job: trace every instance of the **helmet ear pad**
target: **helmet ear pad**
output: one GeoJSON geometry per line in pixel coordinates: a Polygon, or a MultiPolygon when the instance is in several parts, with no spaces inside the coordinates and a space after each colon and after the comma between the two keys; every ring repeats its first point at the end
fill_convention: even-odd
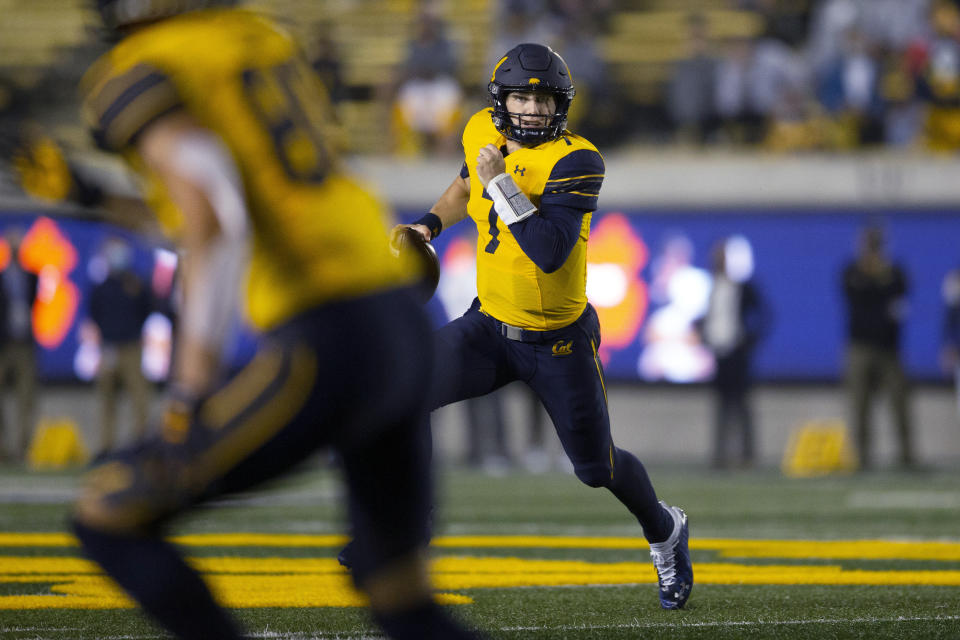
{"type": "Polygon", "coordinates": [[[493,106],[492,119],[497,130],[509,139],[525,144],[538,144],[558,138],[566,128],[568,110],[575,92],[567,65],[557,53],[545,45],[527,43],[516,46],[500,59],[493,72],[488,88],[488,92],[493,106]],[[550,93],[555,98],[556,108],[544,127],[521,126],[515,123],[506,105],[507,96],[513,92],[525,92],[550,93]]]}

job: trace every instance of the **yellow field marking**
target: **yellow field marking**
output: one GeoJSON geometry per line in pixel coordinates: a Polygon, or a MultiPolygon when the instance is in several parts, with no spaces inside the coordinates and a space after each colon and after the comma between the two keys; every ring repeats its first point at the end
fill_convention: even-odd
{"type": "Polygon", "coordinates": [[[0,532],[0,547],[74,547],[79,545],[75,537],[66,533],[14,533],[0,532]]]}
{"type": "MultiPolygon", "coordinates": [[[[843,540],[837,541],[787,540],[755,540],[695,538],[690,541],[691,550],[714,551],[722,558],[871,559],[895,559],[960,561],[960,542],[932,541],[843,540]]],[[[601,549],[645,550],[649,545],[640,537],[514,536],[439,536],[430,543],[436,548],[498,548],[601,549]]],[[[172,537],[171,542],[188,547],[270,547],[339,548],[349,539],[342,535],[228,533],[224,534],[197,534],[172,537]]],[[[65,533],[0,533],[0,547],[76,547],[75,537],[65,533]]]]}
{"type": "Polygon", "coordinates": [[[184,535],[172,537],[171,541],[178,545],[206,547],[341,547],[349,541],[349,537],[342,535],[273,534],[239,533],[227,533],[225,534],[202,534],[184,535]]]}
{"type": "MultiPolygon", "coordinates": [[[[837,541],[789,540],[756,540],[696,538],[690,540],[691,550],[714,551],[722,558],[865,559],[895,559],[960,561],[960,542],[934,541],[843,540],[837,541]]],[[[646,541],[638,537],[524,536],[439,536],[430,543],[436,548],[518,548],[569,549],[605,549],[644,550],[648,548],[646,541]]],[[[339,548],[349,539],[342,535],[228,533],[224,534],[194,534],[171,537],[171,542],[188,547],[268,547],[339,548]]],[[[65,533],[0,533],[0,547],[76,547],[75,537],[65,533]]]]}
{"type": "MultiPolygon", "coordinates": [[[[599,562],[479,557],[438,557],[431,570],[437,588],[446,591],[483,588],[619,585],[657,582],[654,570],[640,552],[648,547],[641,538],[510,536],[451,536],[434,539],[435,548],[613,549],[632,550],[636,562],[599,562]]],[[[204,557],[188,560],[205,576],[222,602],[231,607],[345,607],[365,605],[364,597],[353,589],[346,572],[331,558],[204,557]]],[[[75,608],[109,609],[133,606],[129,599],[92,563],[78,557],[0,556],[0,584],[31,584],[40,594],[0,596],[0,609],[75,608]]],[[[720,559],[781,558],[785,559],[882,560],[899,559],[960,562],[960,542],[739,540],[727,539],[693,539],[691,549],[715,552],[720,559]]],[[[696,581],[701,584],[811,585],[918,585],[960,586],[960,570],[875,570],[847,569],[834,565],[754,565],[731,562],[696,562],[696,581]]],[[[198,534],[171,538],[176,543],[190,547],[296,547],[337,548],[347,541],[343,535],[255,534],[198,534]]],[[[75,547],[76,539],[64,533],[0,533],[0,547],[75,547]]],[[[438,601],[450,604],[471,603],[471,597],[447,593],[438,595],[438,601]]]]}
{"type": "Polygon", "coordinates": [[[706,549],[718,551],[721,557],[759,558],[852,559],[899,559],[953,561],[960,561],[960,542],[856,540],[842,541],[735,540],[716,539],[712,540],[691,540],[690,545],[692,549],[706,549]]]}
{"type": "MultiPolygon", "coordinates": [[[[190,563],[203,573],[220,601],[234,608],[279,607],[352,607],[365,605],[365,599],[352,588],[348,574],[331,558],[251,558],[219,557],[189,559],[190,563]]],[[[657,576],[648,562],[601,563],[570,560],[543,560],[510,558],[440,557],[433,563],[432,574],[436,587],[443,591],[490,588],[655,584],[657,576]]],[[[127,608],[133,605],[94,564],[78,558],[0,557],[0,583],[52,584],[47,594],[0,596],[0,609],[80,608],[93,609],[127,608]]],[[[697,563],[694,570],[699,584],[796,585],[916,585],[960,586],[960,571],[849,570],[838,566],[754,565],[719,563],[697,563]]],[[[465,604],[473,601],[468,596],[446,593],[437,598],[445,604],[465,604]]]]}

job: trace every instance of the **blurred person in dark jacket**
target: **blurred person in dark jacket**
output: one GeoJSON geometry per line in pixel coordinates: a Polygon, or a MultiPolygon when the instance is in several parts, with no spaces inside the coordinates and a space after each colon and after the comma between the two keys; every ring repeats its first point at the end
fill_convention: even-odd
{"type": "Polygon", "coordinates": [[[947,273],[943,281],[942,292],[944,304],[942,361],[944,372],[954,376],[955,381],[958,416],[960,416],[960,268],[956,268],[947,273]]]}
{"type": "Polygon", "coordinates": [[[752,254],[745,239],[736,237],[721,240],[713,249],[712,284],[707,311],[697,325],[703,342],[713,353],[716,364],[713,386],[715,391],[714,441],[712,463],[715,468],[725,468],[731,465],[731,445],[738,439],[740,444],[737,465],[748,467],[755,463],[755,436],[753,414],[749,397],[753,382],[751,367],[755,347],[767,330],[769,315],[764,301],[752,279],[752,254]]]}
{"type": "MultiPolygon", "coordinates": [[[[4,238],[8,254],[5,266],[0,274],[0,384],[5,386],[8,379],[12,377],[17,403],[17,427],[19,439],[15,448],[18,457],[23,458],[29,445],[34,417],[37,371],[36,364],[36,344],[32,326],[32,309],[37,296],[38,278],[34,273],[26,271],[20,263],[19,256],[23,233],[21,229],[14,227],[6,231],[4,238]]],[[[0,407],[0,435],[5,429],[2,407],[0,407]]]]}
{"type": "Polygon", "coordinates": [[[868,226],[861,232],[859,254],[844,268],[842,279],[848,314],[848,340],[846,370],[846,383],[854,431],[862,470],[872,467],[870,440],[870,405],[875,392],[882,385],[889,394],[895,425],[900,443],[899,462],[904,467],[911,467],[914,463],[911,439],[908,383],[899,357],[900,335],[906,312],[907,278],[904,270],[887,256],[883,229],[877,226],[868,226]]]}
{"type": "Polygon", "coordinates": [[[115,443],[118,391],[121,386],[129,396],[133,413],[133,422],[138,439],[146,433],[150,388],[142,370],[142,327],[152,308],[152,297],[148,286],[132,268],[132,248],[124,238],[116,236],[107,239],[102,252],[108,269],[105,279],[94,287],[90,295],[89,313],[99,335],[101,350],[101,358],[97,381],[97,389],[101,410],[101,446],[104,451],[112,449],[115,443]]]}

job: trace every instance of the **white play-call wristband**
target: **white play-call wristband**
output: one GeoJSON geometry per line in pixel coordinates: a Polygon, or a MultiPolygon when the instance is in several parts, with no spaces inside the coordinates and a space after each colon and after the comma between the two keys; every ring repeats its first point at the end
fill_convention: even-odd
{"type": "Polygon", "coordinates": [[[535,213],[537,209],[524,193],[520,190],[510,174],[506,173],[501,173],[490,180],[487,185],[487,192],[493,200],[495,209],[500,219],[507,225],[522,221],[535,213]]]}

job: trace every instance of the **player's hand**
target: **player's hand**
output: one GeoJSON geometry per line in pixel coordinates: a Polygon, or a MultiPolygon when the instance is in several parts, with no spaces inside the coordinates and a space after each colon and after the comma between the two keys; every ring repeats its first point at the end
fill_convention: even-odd
{"type": "Polygon", "coordinates": [[[488,144],[480,149],[477,160],[477,176],[485,188],[490,180],[500,174],[505,172],[506,168],[505,160],[499,149],[494,144],[488,144]]]}
{"type": "Polygon", "coordinates": [[[164,403],[165,404],[160,427],[162,437],[168,442],[175,444],[182,444],[187,439],[191,422],[197,406],[197,396],[192,392],[176,384],[171,384],[167,391],[164,403]]]}
{"type": "Polygon", "coordinates": [[[389,240],[391,249],[396,253],[399,249],[399,238],[404,229],[411,228],[417,231],[428,243],[432,238],[432,234],[430,230],[427,226],[420,224],[410,224],[412,225],[398,224],[390,232],[389,240]]]}

